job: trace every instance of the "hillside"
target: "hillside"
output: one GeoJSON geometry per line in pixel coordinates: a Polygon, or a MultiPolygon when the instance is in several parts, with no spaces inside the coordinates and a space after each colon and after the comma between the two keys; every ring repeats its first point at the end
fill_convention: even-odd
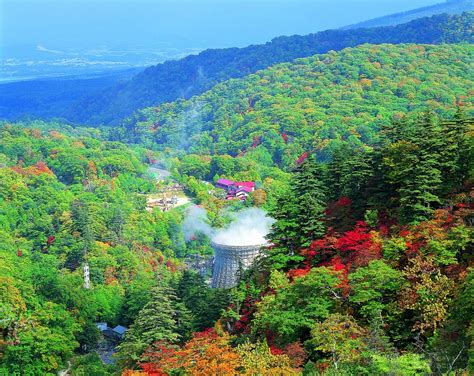
{"type": "Polygon", "coordinates": [[[100,96],[88,98],[74,107],[69,117],[72,121],[98,123],[102,122],[109,123],[122,119],[138,109],[148,106],[171,101],[181,98],[190,98],[211,88],[217,83],[233,78],[242,77],[274,64],[333,50],[337,50],[365,43],[421,43],[434,44],[446,42],[455,43],[462,41],[474,42],[473,37],[469,32],[474,18],[473,13],[454,17],[443,15],[414,21],[400,26],[362,30],[330,30],[304,36],[279,37],[264,45],[255,45],[240,49],[235,48],[216,50],[207,50],[195,56],[190,56],[177,61],[169,61],[147,69],[131,80],[106,91],[100,96]]]}
{"type": "MultiPolygon", "coordinates": [[[[156,192],[156,185],[145,172],[145,163],[155,156],[141,147],[103,141],[99,130],[40,123],[0,125],[0,296],[3,318],[0,328],[0,374],[54,375],[67,368],[75,375],[164,375],[168,374],[233,375],[273,374],[298,375],[335,375],[344,374],[383,375],[390,372],[405,376],[472,372],[472,267],[474,206],[472,193],[473,167],[472,121],[458,113],[450,119],[404,113],[408,121],[392,123],[375,150],[338,149],[330,163],[318,163],[311,153],[289,174],[278,172],[244,202],[220,199],[190,170],[181,176],[175,174],[195,196],[199,209],[215,224],[227,216],[238,216],[246,206],[262,206],[276,220],[268,236],[274,246],[264,250],[261,259],[242,276],[244,282],[231,289],[209,289],[204,277],[183,265],[183,251],[198,255],[207,240],[201,232],[184,243],[183,211],[146,211],[143,194],[156,192]],[[119,339],[98,331],[96,324],[122,325],[126,337],[119,339]],[[103,363],[104,350],[108,358],[115,353],[116,364],[103,363]],[[89,279],[82,274],[85,266],[90,270],[89,279]],[[268,201],[270,194],[277,196],[276,203],[268,201]]],[[[228,170],[229,158],[224,156],[214,165],[228,170]]],[[[265,159],[251,161],[263,167],[265,159]]],[[[250,213],[265,213],[255,207],[250,213]]],[[[216,160],[202,159],[212,166],[216,160]]],[[[248,170],[243,162],[238,169],[248,170]]]]}
{"type": "Polygon", "coordinates": [[[474,45],[364,45],[277,65],[241,79],[234,79],[218,85],[211,90],[188,101],[180,101],[143,110],[127,127],[128,137],[138,139],[150,138],[161,147],[183,148],[188,152],[200,154],[228,154],[236,156],[252,149],[260,150],[278,164],[290,167],[299,155],[306,151],[316,150],[322,160],[333,149],[344,143],[357,147],[376,144],[378,140],[378,129],[391,123],[392,117],[401,117],[404,112],[433,110],[443,116],[450,115],[458,102],[469,108],[472,103],[472,60],[474,56],[474,45]]]}
{"type": "MultiPolygon", "coordinates": [[[[96,349],[100,335],[94,323],[106,322],[113,327],[118,324],[128,326],[146,302],[157,282],[175,279],[183,264],[175,258],[186,248],[178,223],[182,215],[178,212],[147,211],[144,194],[156,192],[155,182],[146,171],[148,166],[143,163],[145,150],[114,142],[104,142],[96,129],[72,128],[56,124],[33,123],[0,126],[0,300],[1,304],[0,341],[0,375],[52,375],[67,367],[67,362],[79,349],[96,349]],[[89,266],[91,289],[84,288],[83,269],[85,262],[89,266]]],[[[92,375],[113,375],[94,352],[90,352],[82,366],[75,364],[71,367],[75,374],[92,375]],[[78,367],[92,367],[89,371],[79,372],[78,367]]],[[[221,309],[216,308],[214,313],[206,317],[196,316],[200,326],[216,319],[221,309]]],[[[213,297],[207,301],[201,296],[200,301],[210,307],[219,305],[213,297]]]]}
{"type": "Polygon", "coordinates": [[[0,125],[0,299],[4,316],[0,326],[0,374],[53,375],[69,367],[75,375],[239,374],[332,375],[346,374],[381,375],[391,372],[404,376],[472,372],[472,280],[474,151],[471,112],[473,45],[383,45],[364,45],[277,65],[241,79],[230,80],[197,97],[143,110],[126,128],[91,129],[38,122],[0,125]],[[205,260],[211,243],[202,228],[218,231],[251,206],[243,220],[245,233],[254,230],[255,220],[248,222],[249,213],[267,214],[276,220],[266,233],[273,246],[262,250],[262,257],[241,276],[244,281],[232,289],[210,289],[196,261],[205,260]],[[177,180],[198,205],[191,209],[147,210],[146,197],[163,195],[162,188],[175,186],[177,180]],[[245,200],[228,200],[206,180],[222,177],[255,181],[257,189],[245,200]],[[172,181],[155,182],[148,166],[161,160],[171,163],[172,181]],[[124,338],[98,331],[96,323],[126,329],[124,338]],[[105,141],[106,136],[142,143],[137,145],[105,141]],[[103,364],[103,354],[115,353],[116,364],[103,364]],[[186,222],[194,223],[194,234],[188,237],[186,222]],[[204,215],[202,223],[195,223],[194,210],[204,215]],[[166,149],[164,153],[148,150],[144,146],[166,149]],[[168,154],[181,156],[164,160],[168,154]]]}
{"type": "Polygon", "coordinates": [[[438,15],[434,17],[416,20],[403,25],[361,30],[330,30],[304,36],[279,37],[263,45],[255,45],[244,48],[234,48],[210,50],[175,61],[169,61],[147,69],[129,80],[125,80],[105,88],[98,93],[93,81],[74,83],[82,90],[80,94],[72,92],[60,82],[56,85],[40,85],[36,81],[0,86],[2,106],[0,106],[0,119],[14,120],[25,116],[41,118],[63,118],[72,122],[93,124],[110,123],[117,123],[138,109],[200,94],[209,89],[217,83],[233,78],[242,77],[268,67],[274,64],[333,50],[339,50],[364,43],[422,43],[435,44],[442,43],[473,42],[473,37],[469,27],[473,22],[473,14],[465,14],[461,16],[438,15]],[[94,86],[94,94],[81,88],[94,86]]]}
{"type": "MultiPolygon", "coordinates": [[[[457,15],[442,14],[413,20],[399,25],[326,31],[304,36],[279,37],[263,45],[207,51],[175,61],[169,61],[146,70],[125,71],[83,79],[45,80],[0,85],[0,376],[346,376],[474,376],[474,11],[457,15]]],[[[72,2],[79,7],[69,20],[50,3],[42,16],[33,10],[33,39],[40,39],[36,25],[47,24],[58,43],[67,39],[64,24],[80,35],[81,46],[107,29],[113,37],[118,59],[128,45],[120,36],[139,32],[139,39],[160,41],[159,35],[142,33],[139,27],[185,23],[198,40],[200,27],[220,37],[226,20],[214,9],[222,6],[215,1],[167,2],[176,17],[154,17],[165,8],[144,2],[110,2],[106,18],[89,2],[72,2]],[[220,23],[206,22],[205,2],[220,23]],[[121,7],[131,18],[114,17],[113,7],[121,7]],[[60,22],[47,22],[49,13],[59,16],[60,22]]],[[[261,1],[265,17],[249,11],[259,21],[257,35],[269,22],[279,26],[272,15],[299,24],[290,14],[279,9],[294,9],[294,0],[261,1]]],[[[473,1],[451,0],[444,4],[386,18],[384,22],[393,22],[436,9],[457,9],[473,1]]],[[[58,61],[69,62],[57,47],[45,43],[36,47],[37,52],[53,54],[58,61]]],[[[308,22],[315,22],[307,1],[297,1],[308,22]]],[[[334,3],[336,17],[350,15],[350,10],[334,3]]],[[[239,13],[255,2],[238,0],[239,13]]],[[[87,55],[105,57],[106,46],[87,55]]],[[[13,22],[29,22],[25,16],[5,18],[13,22]]],[[[13,72],[16,62],[5,60],[13,72]]],[[[240,20],[244,28],[254,24],[240,20]]]]}
{"type": "Polygon", "coordinates": [[[368,28],[395,25],[405,23],[418,18],[431,16],[444,13],[453,15],[456,14],[460,14],[464,12],[469,12],[474,10],[474,4],[472,0],[446,0],[445,2],[429,6],[419,8],[404,12],[394,14],[373,19],[348,26],[341,29],[368,28]]]}
{"type": "Polygon", "coordinates": [[[40,118],[46,119],[57,118],[64,118],[69,110],[80,100],[85,96],[96,95],[103,92],[104,88],[115,85],[119,82],[130,79],[142,70],[136,68],[127,70],[105,74],[90,78],[76,77],[43,79],[4,83],[0,84],[0,118],[14,120],[21,118],[27,118],[31,119],[40,118]]]}

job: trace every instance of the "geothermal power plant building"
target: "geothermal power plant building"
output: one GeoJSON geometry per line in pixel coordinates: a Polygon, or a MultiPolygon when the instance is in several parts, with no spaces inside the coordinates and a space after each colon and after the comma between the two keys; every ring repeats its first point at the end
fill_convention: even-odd
{"type": "Polygon", "coordinates": [[[214,265],[213,266],[211,288],[230,288],[236,286],[239,280],[241,272],[250,267],[259,254],[261,249],[267,245],[265,244],[239,246],[225,245],[212,242],[212,246],[215,251],[214,265]]]}

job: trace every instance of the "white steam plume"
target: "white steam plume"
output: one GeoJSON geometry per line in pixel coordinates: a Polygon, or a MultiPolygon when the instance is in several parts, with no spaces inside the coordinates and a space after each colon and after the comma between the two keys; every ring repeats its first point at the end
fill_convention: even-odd
{"type": "Polygon", "coordinates": [[[196,233],[201,233],[205,234],[214,242],[220,244],[234,246],[240,246],[266,244],[268,242],[265,238],[270,231],[271,226],[274,220],[266,215],[265,211],[257,208],[250,208],[233,214],[233,220],[227,227],[220,229],[215,229],[211,227],[207,221],[207,213],[203,208],[194,207],[187,211],[185,220],[183,224],[183,230],[186,240],[191,240],[196,233]]]}
{"type": "Polygon", "coordinates": [[[202,233],[206,235],[210,238],[212,238],[214,234],[214,230],[209,224],[207,218],[207,214],[206,210],[197,206],[192,206],[186,210],[185,218],[182,227],[184,235],[186,241],[192,240],[195,235],[199,233],[202,233]]]}

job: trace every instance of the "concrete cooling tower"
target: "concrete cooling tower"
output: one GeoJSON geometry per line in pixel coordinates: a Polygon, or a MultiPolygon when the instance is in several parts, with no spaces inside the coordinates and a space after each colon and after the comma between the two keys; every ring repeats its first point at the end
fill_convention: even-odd
{"type": "Polygon", "coordinates": [[[230,288],[236,286],[239,280],[242,271],[250,267],[256,257],[260,254],[260,250],[268,244],[261,244],[241,246],[226,245],[213,242],[211,244],[215,252],[211,286],[213,288],[230,288]]]}

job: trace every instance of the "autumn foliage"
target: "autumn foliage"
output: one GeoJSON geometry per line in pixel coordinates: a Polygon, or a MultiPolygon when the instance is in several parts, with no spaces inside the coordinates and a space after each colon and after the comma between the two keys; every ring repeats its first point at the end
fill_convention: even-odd
{"type": "Polygon", "coordinates": [[[310,262],[313,260],[321,264],[338,265],[339,269],[341,263],[349,267],[352,265],[356,267],[366,265],[372,260],[381,258],[382,245],[376,231],[371,230],[367,223],[360,221],[355,224],[354,230],[350,230],[340,235],[332,231],[328,232],[323,238],[312,242],[309,248],[302,251],[302,255],[310,262]],[[337,262],[331,260],[337,256],[337,262]]]}
{"type": "Polygon", "coordinates": [[[181,347],[171,345],[164,342],[157,343],[143,357],[141,367],[146,374],[152,376],[161,376],[176,372],[182,372],[187,375],[203,376],[214,375],[230,376],[235,375],[288,375],[297,373],[297,368],[301,366],[306,358],[304,351],[299,343],[295,343],[288,346],[283,350],[277,349],[262,342],[253,343],[247,342],[235,347],[231,346],[231,336],[223,330],[219,324],[214,328],[200,332],[194,333],[193,338],[181,347]]]}
{"type": "Polygon", "coordinates": [[[183,370],[186,374],[198,376],[217,375],[237,375],[241,362],[240,355],[233,350],[229,343],[231,337],[221,330],[209,329],[202,332],[195,333],[192,339],[181,348],[170,346],[165,343],[156,343],[153,350],[144,355],[145,361],[140,365],[148,375],[155,376],[165,375],[174,370],[183,370]]]}

